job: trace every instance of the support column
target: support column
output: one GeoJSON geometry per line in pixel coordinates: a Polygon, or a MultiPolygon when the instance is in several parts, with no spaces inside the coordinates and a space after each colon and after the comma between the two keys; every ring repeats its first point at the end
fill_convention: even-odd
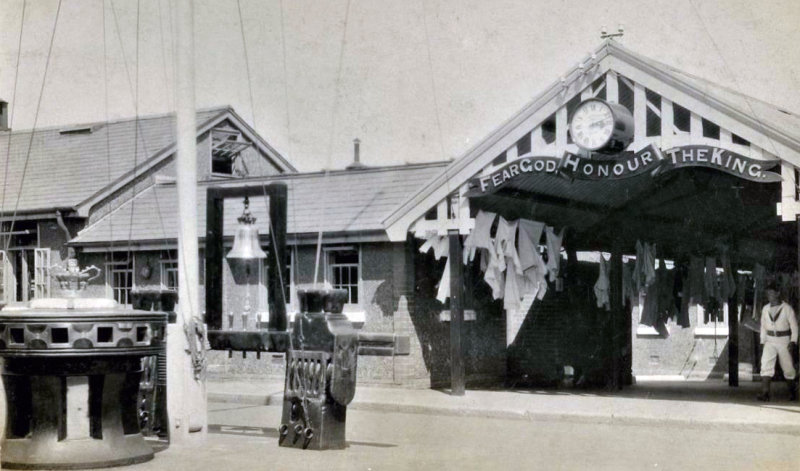
{"type": "Polygon", "coordinates": [[[287,256],[286,247],[287,217],[287,200],[288,190],[286,184],[282,182],[274,182],[265,189],[269,195],[270,241],[270,255],[268,259],[268,291],[269,317],[268,330],[285,332],[287,328],[286,304],[285,294],[285,286],[289,281],[286,275],[287,256]]]}
{"type": "Polygon", "coordinates": [[[209,330],[219,330],[223,328],[223,290],[222,286],[223,272],[223,222],[224,200],[216,191],[208,190],[206,200],[205,273],[205,321],[209,330]]]}
{"type": "MultiPolygon", "coordinates": [[[[796,215],[797,231],[797,268],[799,272],[800,270],[800,214],[796,215]]],[[[796,385],[799,380],[796,377],[795,381],[796,385]]],[[[800,401],[800,397],[798,397],[798,401],[800,401]]],[[[799,307],[795,307],[796,310],[799,307]]]]}
{"type": "Polygon", "coordinates": [[[451,320],[450,324],[451,358],[451,395],[462,397],[465,393],[465,372],[462,340],[463,328],[463,270],[461,260],[462,249],[458,230],[448,230],[449,244],[450,290],[450,302],[451,320]]]}
{"type": "Polygon", "coordinates": [[[621,355],[623,348],[630,341],[625,339],[625,334],[626,330],[623,325],[626,316],[624,314],[624,306],[622,302],[622,252],[621,247],[618,241],[614,241],[611,254],[610,267],[610,305],[612,317],[612,337],[611,341],[612,379],[611,386],[613,390],[621,389],[624,382],[623,360],[621,355]]]}
{"type": "MultiPolygon", "coordinates": [[[[728,362],[729,386],[734,387],[739,387],[739,331],[738,306],[735,294],[728,299],[728,329],[729,333],[728,350],[728,362]]],[[[731,270],[735,273],[737,270],[731,270]]]]}

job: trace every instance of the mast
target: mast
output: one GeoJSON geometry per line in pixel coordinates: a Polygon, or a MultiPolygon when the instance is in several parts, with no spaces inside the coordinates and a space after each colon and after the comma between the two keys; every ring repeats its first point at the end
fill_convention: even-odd
{"type": "Polygon", "coordinates": [[[193,0],[176,0],[177,58],[176,77],[177,119],[177,149],[176,162],[178,206],[178,272],[179,298],[176,323],[168,325],[168,369],[167,402],[171,444],[181,444],[195,438],[205,438],[207,430],[207,397],[205,381],[204,340],[205,327],[199,311],[199,264],[197,220],[198,216],[196,190],[197,185],[196,142],[197,133],[195,101],[193,18],[193,0]]]}

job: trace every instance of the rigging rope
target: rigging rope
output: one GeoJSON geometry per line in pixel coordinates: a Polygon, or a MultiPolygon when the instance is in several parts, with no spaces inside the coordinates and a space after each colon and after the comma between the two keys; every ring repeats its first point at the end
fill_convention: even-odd
{"type": "MultiPolygon", "coordinates": [[[[693,0],[687,0],[702,25],[705,32],[726,69],[730,77],[732,78],[734,87],[736,87],[736,92],[743,98],[753,117],[761,125],[765,127],[761,119],[757,114],[751,104],[750,97],[742,92],[735,74],[722,53],[720,48],[710,31],[705,21],[699,12],[693,0]]],[[[773,154],[781,158],[773,139],[768,135],[764,134],[772,148],[773,154]]],[[[701,90],[704,96],[706,96],[705,92],[701,90]]]]}
{"type": "MultiPolygon", "coordinates": [[[[423,0],[421,5],[422,11],[423,26],[425,37],[427,56],[427,61],[433,97],[434,111],[438,134],[438,138],[441,156],[442,160],[447,160],[443,142],[443,134],[441,124],[439,103],[432,58],[430,40],[425,9],[425,2],[423,0]]],[[[444,168],[445,184],[447,191],[446,201],[450,199],[452,191],[450,184],[450,176],[448,175],[449,165],[444,168]]],[[[451,216],[449,213],[447,216],[448,220],[451,216]]],[[[459,204],[463,204],[462,203],[459,197],[459,204]]]]}
{"type": "MultiPolygon", "coordinates": [[[[130,214],[128,232],[128,241],[126,263],[130,265],[133,269],[135,268],[132,262],[132,240],[136,193],[136,169],[138,165],[139,121],[139,58],[140,44],[139,40],[140,26],[140,0],[137,0],[136,7],[136,43],[135,62],[136,70],[135,83],[134,106],[135,121],[134,122],[134,151],[133,174],[131,184],[130,214]]],[[[131,276],[135,276],[134,272],[131,276]]]]}
{"type": "MultiPolygon", "coordinates": [[[[30,137],[23,167],[23,171],[20,180],[20,184],[13,213],[12,214],[9,232],[13,232],[17,212],[22,193],[25,178],[27,171],[36,128],[38,121],[48,71],[54,43],[54,39],[56,34],[62,1],[59,0],[53,24],[43,76],[35,112],[33,125],[30,133],[30,137]]],[[[11,235],[6,241],[5,250],[8,250],[11,238],[11,235]]]]}
{"type": "MultiPolygon", "coordinates": [[[[251,116],[254,128],[256,124],[255,110],[253,92],[247,44],[245,36],[244,25],[240,0],[237,0],[237,8],[239,19],[239,23],[242,41],[246,71],[249,94],[251,112],[251,116]]],[[[259,159],[259,166],[261,163],[261,159],[259,159]]]]}
{"type": "MultiPolygon", "coordinates": [[[[101,0],[102,4],[103,24],[102,22],[103,40],[104,76],[104,100],[105,122],[106,149],[107,171],[107,177],[109,186],[112,181],[111,158],[110,132],[109,119],[109,105],[108,82],[108,68],[107,45],[106,18],[106,11],[105,0],[101,0]]],[[[110,250],[113,254],[114,248],[113,215],[109,214],[110,250]]]]}
{"type": "Polygon", "coordinates": [[[164,39],[164,29],[162,16],[161,0],[157,0],[160,42],[162,46],[160,50],[162,61],[165,94],[168,102],[174,106],[174,98],[169,85],[170,83],[168,79],[166,55],[165,51],[166,43],[164,39]]]}
{"type": "MultiPolygon", "coordinates": [[[[8,119],[8,129],[6,159],[4,165],[4,173],[2,195],[2,200],[1,204],[3,213],[5,210],[5,197],[7,184],[9,164],[11,157],[10,151],[11,147],[12,134],[10,130],[13,129],[12,122],[14,115],[14,109],[16,102],[16,94],[18,81],[19,67],[24,26],[25,15],[27,0],[23,1],[20,24],[20,30],[18,42],[18,49],[16,61],[13,90],[12,92],[10,113],[8,119]]],[[[12,230],[9,230],[9,234],[4,237],[4,243],[3,247],[7,250],[10,244],[11,234],[12,230]]]]}
{"type": "MultiPolygon", "coordinates": [[[[346,44],[346,36],[350,12],[351,1],[348,0],[346,7],[345,15],[340,44],[340,52],[338,60],[337,77],[334,92],[334,101],[331,110],[331,121],[328,150],[327,163],[324,174],[323,183],[323,189],[328,189],[330,169],[332,161],[333,143],[335,134],[336,114],[339,99],[343,60],[346,44]]],[[[321,215],[318,221],[319,226],[316,251],[314,274],[313,282],[315,286],[318,284],[321,252],[322,238],[326,213],[326,204],[327,199],[324,199],[320,205],[321,215]]]]}

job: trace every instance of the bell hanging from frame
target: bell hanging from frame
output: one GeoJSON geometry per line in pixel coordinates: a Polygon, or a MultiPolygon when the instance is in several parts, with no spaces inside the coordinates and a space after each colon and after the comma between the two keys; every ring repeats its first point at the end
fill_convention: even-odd
{"type": "Polygon", "coordinates": [[[264,259],[267,255],[260,247],[258,230],[255,225],[256,218],[252,216],[249,210],[249,199],[245,196],[243,214],[238,219],[239,223],[236,230],[233,246],[231,250],[225,258],[232,259],[243,259],[247,260],[256,259],[264,259]]]}

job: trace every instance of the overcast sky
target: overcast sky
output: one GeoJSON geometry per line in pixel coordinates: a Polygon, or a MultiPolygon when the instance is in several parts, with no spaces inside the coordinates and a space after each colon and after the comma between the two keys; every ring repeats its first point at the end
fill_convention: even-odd
{"type": "MultiPolygon", "coordinates": [[[[588,0],[430,0],[239,0],[196,0],[195,5],[197,100],[198,107],[231,105],[299,169],[342,168],[352,159],[352,138],[362,139],[362,160],[370,165],[441,160],[460,156],[600,44],[600,26],[624,24],[622,44],[636,52],[796,112],[800,112],[800,7],[798,0],[624,0],[610,1],[588,0]],[[249,82],[245,58],[243,32],[249,58],[249,82]],[[240,24],[238,5],[245,21],[240,24]]],[[[170,21],[174,0],[62,0],[61,8],[38,116],[36,112],[58,0],[28,0],[22,24],[23,0],[0,0],[0,97],[13,104],[12,128],[20,129],[78,123],[168,112],[173,109],[173,28],[170,21]],[[18,71],[16,67],[21,24],[23,29],[18,71]]]]}

